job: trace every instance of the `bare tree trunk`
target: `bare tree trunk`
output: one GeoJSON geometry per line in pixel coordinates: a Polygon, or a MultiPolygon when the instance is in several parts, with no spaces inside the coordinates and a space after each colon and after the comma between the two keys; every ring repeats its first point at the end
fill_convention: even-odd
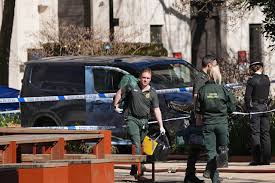
{"type": "Polygon", "coordinates": [[[206,18],[201,16],[198,16],[193,19],[195,25],[193,26],[195,27],[194,30],[190,30],[192,31],[192,63],[197,69],[201,69],[201,60],[199,60],[198,55],[200,44],[202,44],[201,40],[202,36],[205,32],[206,18]]]}
{"type": "Polygon", "coordinates": [[[9,71],[8,73],[9,67],[9,62],[10,48],[12,33],[14,19],[15,1],[16,0],[5,0],[4,2],[4,6],[2,20],[0,35],[0,84],[4,85],[8,85],[8,79],[9,71]]]}

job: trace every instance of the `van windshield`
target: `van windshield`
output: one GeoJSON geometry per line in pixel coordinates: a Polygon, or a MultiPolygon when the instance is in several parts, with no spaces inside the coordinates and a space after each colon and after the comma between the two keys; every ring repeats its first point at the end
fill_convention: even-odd
{"type": "Polygon", "coordinates": [[[154,88],[158,89],[179,88],[192,86],[194,80],[196,75],[197,75],[198,71],[190,66],[184,64],[178,63],[174,63],[176,64],[167,64],[155,65],[151,67],[152,71],[152,79],[151,83],[154,88]]]}

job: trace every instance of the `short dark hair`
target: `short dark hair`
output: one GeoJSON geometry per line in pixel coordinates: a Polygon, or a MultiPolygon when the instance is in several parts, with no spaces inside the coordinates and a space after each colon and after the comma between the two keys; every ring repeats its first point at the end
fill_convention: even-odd
{"type": "Polygon", "coordinates": [[[150,68],[146,68],[142,69],[139,75],[140,76],[145,72],[147,72],[151,74],[152,74],[152,72],[150,68]]]}
{"type": "Polygon", "coordinates": [[[202,60],[202,67],[206,67],[209,63],[211,63],[215,60],[217,59],[212,55],[206,55],[202,60]]]}

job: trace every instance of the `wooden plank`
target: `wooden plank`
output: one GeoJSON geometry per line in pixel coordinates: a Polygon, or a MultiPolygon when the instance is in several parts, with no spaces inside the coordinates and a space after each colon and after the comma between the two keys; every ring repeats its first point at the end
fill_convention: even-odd
{"type": "Polygon", "coordinates": [[[34,154],[36,155],[32,154],[22,154],[21,157],[22,162],[46,162],[51,160],[51,155],[49,154],[34,154]]]}
{"type": "Polygon", "coordinates": [[[68,166],[68,163],[64,162],[53,162],[51,163],[14,163],[4,164],[0,164],[0,168],[18,168],[22,169],[26,168],[30,169],[28,168],[46,168],[57,167],[68,166]]]}
{"type": "Polygon", "coordinates": [[[52,160],[49,162],[58,163],[62,163],[77,164],[91,164],[106,163],[110,163],[113,161],[109,159],[64,159],[62,160],[52,160]]]}
{"type": "Polygon", "coordinates": [[[96,159],[96,155],[92,154],[65,154],[64,159],[96,159]]]}
{"type": "Polygon", "coordinates": [[[65,143],[64,138],[59,138],[58,142],[54,144],[54,145],[51,149],[51,158],[52,160],[59,159],[64,159],[65,149],[65,143]]]}
{"type": "Polygon", "coordinates": [[[123,154],[106,154],[105,157],[106,159],[110,159],[111,160],[115,163],[131,163],[146,162],[146,157],[148,156],[144,155],[139,155],[123,154]]]}
{"type": "Polygon", "coordinates": [[[105,130],[101,132],[104,136],[104,138],[100,139],[98,143],[93,147],[93,152],[96,154],[97,158],[104,158],[104,155],[107,154],[111,154],[111,131],[109,130],[105,130]]]}
{"type": "MultiPolygon", "coordinates": [[[[51,155],[49,154],[22,154],[21,157],[22,162],[43,162],[50,161],[51,159],[51,155]]],[[[96,155],[90,154],[65,154],[64,157],[64,159],[70,160],[77,159],[96,159],[96,155]]]]}
{"type": "Polygon", "coordinates": [[[5,148],[5,150],[3,150],[2,155],[2,163],[16,163],[16,152],[17,146],[15,141],[11,141],[5,148]]]}
{"type": "MultiPolygon", "coordinates": [[[[122,163],[127,163],[146,162],[146,155],[140,155],[122,154],[107,154],[104,159],[107,159],[115,163],[121,162],[122,163]]],[[[38,162],[45,162],[51,160],[51,158],[49,154],[35,154],[37,155],[29,154],[22,154],[21,158],[23,162],[33,162],[31,161],[38,162]]],[[[84,159],[96,159],[96,156],[91,154],[65,154],[64,156],[64,160],[84,159]]]]}
{"type": "Polygon", "coordinates": [[[73,130],[57,129],[53,129],[33,128],[15,127],[1,127],[0,130],[0,134],[36,134],[34,133],[41,134],[97,134],[101,133],[101,130],[73,130]]]}
{"type": "Polygon", "coordinates": [[[53,134],[49,135],[43,134],[35,134],[31,135],[29,134],[27,135],[10,135],[0,136],[0,145],[5,145],[9,144],[10,141],[16,141],[16,144],[36,143],[49,142],[54,142],[59,140],[60,138],[64,138],[65,141],[78,140],[84,140],[95,139],[104,138],[104,135],[102,134],[53,134]]]}

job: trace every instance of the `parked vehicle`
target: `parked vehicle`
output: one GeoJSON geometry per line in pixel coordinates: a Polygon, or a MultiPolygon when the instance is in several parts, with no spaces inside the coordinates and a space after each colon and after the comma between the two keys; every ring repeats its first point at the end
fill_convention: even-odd
{"type": "MultiPolygon", "coordinates": [[[[118,85],[122,77],[125,73],[129,73],[137,77],[142,69],[146,67],[150,67],[153,74],[151,84],[157,90],[161,89],[191,87],[196,75],[199,72],[187,62],[179,59],[164,57],[154,57],[134,56],[114,57],[64,56],[58,57],[44,58],[40,60],[31,61],[27,62],[24,75],[22,82],[21,97],[59,96],[104,93],[115,93],[118,89],[118,85]],[[108,65],[109,69],[103,68],[108,65]]],[[[112,135],[118,139],[127,139],[126,126],[122,114],[115,113],[112,103],[112,98],[102,98],[104,99],[94,101],[89,99],[83,100],[59,101],[20,103],[21,113],[21,122],[23,127],[40,126],[59,126],[82,125],[88,125],[102,127],[112,130],[112,135]]],[[[173,136],[184,127],[185,123],[183,119],[179,120],[170,120],[168,119],[186,116],[186,111],[190,110],[192,99],[192,92],[183,92],[181,93],[171,93],[159,94],[160,106],[164,120],[169,120],[164,122],[165,127],[168,135],[173,136]]],[[[156,125],[152,124],[149,128],[153,130],[156,125]]],[[[153,115],[151,120],[154,120],[153,115]]]]}

